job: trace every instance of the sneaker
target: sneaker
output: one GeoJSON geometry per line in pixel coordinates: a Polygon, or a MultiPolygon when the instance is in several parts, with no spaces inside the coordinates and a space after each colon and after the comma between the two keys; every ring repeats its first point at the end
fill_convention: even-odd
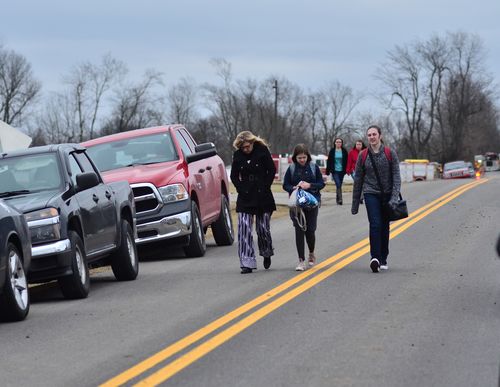
{"type": "Polygon", "coordinates": [[[305,261],[303,260],[299,260],[299,264],[296,266],[295,270],[298,271],[305,271],[306,267],[305,261]]]}
{"type": "Polygon", "coordinates": [[[271,257],[264,257],[263,265],[265,269],[269,269],[271,265],[271,257]]]}
{"type": "Polygon", "coordinates": [[[377,273],[379,271],[380,263],[379,265],[379,260],[376,258],[372,258],[370,262],[370,268],[371,268],[373,273],[377,273]]]}
{"type": "Polygon", "coordinates": [[[313,266],[316,262],[316,258],[314,253],[310,251],[309,256],[308,262],[309,266],[313,266]]]}
{"type": "Polygon", "coordinates": [[[252,269],[247,267],[242,267],[241,270],[241,274],[247,274],[252,273],[252,269]]]}
{"type": "Polygon", "coordinates": [[[385,264],[380,265],[380,270],[388,270],[388,266],[387,263],[385,264]]]}

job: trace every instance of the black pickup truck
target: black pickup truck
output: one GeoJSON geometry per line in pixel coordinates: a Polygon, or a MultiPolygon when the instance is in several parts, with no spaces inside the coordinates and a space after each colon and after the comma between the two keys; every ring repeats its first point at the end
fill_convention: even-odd
{"type": "Polygon", "coordinates": [[[0,197],[23,214],[28,224],[32,247],[32,258],[28,278],[29,283],[38,283],[57,279],[63,294],[66,298],[86,298],[89,291],[89,268],[110,264],[117,280],[134,280],[138,274],[138,259],[135,241],[136,234],[135,221],[135,207],[132,190],[127,182],[104,183],[98,170],[88,156],[84,147],[76,144],[57,144],[0,154],[0,197]]]}

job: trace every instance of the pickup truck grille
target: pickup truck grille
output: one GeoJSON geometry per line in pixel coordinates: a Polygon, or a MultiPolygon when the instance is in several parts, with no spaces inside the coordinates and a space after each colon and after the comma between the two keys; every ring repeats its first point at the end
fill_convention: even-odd
{"type": "Polygon", "coordinates": [[[147,183],[141,184],[132,184],[131,186],[134,196],[135,203],[136,207],[136,212],[138,215],[141,214],[156,210],[160,205],[160,197],[158,192],[155,186],[151,184],[147,183]]]}

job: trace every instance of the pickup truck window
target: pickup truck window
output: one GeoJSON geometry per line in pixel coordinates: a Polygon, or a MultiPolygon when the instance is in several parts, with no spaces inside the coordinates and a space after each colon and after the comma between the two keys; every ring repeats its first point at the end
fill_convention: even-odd
{"type": "Polygon", "coordinates": [[[73,153],[73,154],[81,168],[83,172],[96,172],[94,168],[88,158],[86,154],[82,153],[73,153]]]}
{"type": "Polygon", "coordinates": [[[94,162],[100,171],[106,171],[136,165],[141,165],[150,164],[173,161],[178,159],[172,140],[168,132],[158,134],[136,137],[123,140],[99,144],[88,148],[87,151],[94,162]]]}
{"type": "Polygon", "coordinates": [[[195,151],[196,144],[189,133],[185,130],[182,129],[179,131],[184,138],[187,143],[192,151],[192,152],[196,152],[195,151]]]}
{"type": "Polygon", "coordinates": [[[193,153],[194,150],[192,150],[185,139],[180,132],[181,131],[176,131],[175,134],[178,141],[180,145],[183,152],[184,156],[187,156],[193,153]]]}
{"type": "Polygon", "coordinates": [[[71,178],[71,180],[74,186],[76,186],[76,175],[82,172],[82,171],[73,154],[70,154],[69,159],[71,178]]]}
{"type": "Polygon", "coordinates": [[[47,153],[43,154],[38,154],[14,157],[0,160],[0,194],[8,194],[9,192],[24,191],[27,193],[34,191],[53,190],[59,188],[62,184],[61,174],[57,157],[55,153],[47,153]]]}

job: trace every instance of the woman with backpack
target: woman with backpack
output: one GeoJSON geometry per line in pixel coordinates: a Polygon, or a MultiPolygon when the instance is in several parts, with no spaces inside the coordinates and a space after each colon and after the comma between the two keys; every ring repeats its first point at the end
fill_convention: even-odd
{"type": "Polygon", "coordinates": [[[351,211],[353,215],[358,213],[361,195],[363,194],[369,222],[369,229],[370,251],[371,256],[370,267],[374,273],[388,269],[387,259],[389,252],[389,217],[387,211],[387,206],[394,208],[398,202],[401,185],[401,181],[398,156],[395,151],[383,145],[381,138],[381,128],[373,124],[366,130],[369,146],[359,153],[356,165],[352,198],[352,207],[351,211]]]}
{"type": "MultiPolygon", "coordinates": [[[[294,149],[292,159],[292,163],[286,171],[283,182],[283,189],[291,195],[294,190],[300,188],[313,195],[320,204],[321,198],[320,190],[324,188],[325,184],[320,169],[312,160],[310,152],[305,144],[297,144],[294,149]]],[[[308,260],[308,265],[313,266],[316,262],[316,257],[314,253],[315,245],[315,233],[317,225],[318,210],[319,205],[312,208],[302,208],[297,211],[291,208],[290,214],[295,230],[295,239],[299,262],[295,270],[302,271],[306,270],[305,255],[305,250],[304,237],[308,246],[309,253],[308,260]],[[297,214],[301,212],[305,215],[300,220],[297,214]]]]}

